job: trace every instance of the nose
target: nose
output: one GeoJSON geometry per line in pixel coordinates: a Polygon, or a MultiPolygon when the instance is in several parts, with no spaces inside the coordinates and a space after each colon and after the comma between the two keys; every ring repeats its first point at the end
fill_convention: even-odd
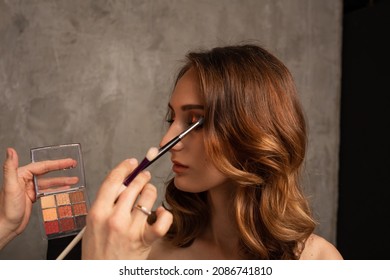
{"type": "MultiPolygon", "coordinates": [[[[182,132],[178,126],[173,124],[172,124],[167,131],[163,137],[159,145],[161,147],[168,143],[171,140],[177,136],[182,132]]],[[[183,145],[182,141],[179,141],[176,145],[171,148],[171,150],[178,151],[181,149],[182,149],[183,145]]]]}

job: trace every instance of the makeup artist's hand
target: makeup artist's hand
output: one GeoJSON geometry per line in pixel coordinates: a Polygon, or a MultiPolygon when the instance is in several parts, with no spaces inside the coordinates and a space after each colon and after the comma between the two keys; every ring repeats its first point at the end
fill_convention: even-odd
{"type": "Polygon", "coordinates": [[[82,241],[82,259],[147,259],[153,242],[166,234],[172,222],[172,214],[161,206],[156,211],[157,219],[151,226],[147,221],[148,215],[133,206],[140,205],[147,209],[151,209],[157,197],[157,192],[155,187],[149,183],[151,176],[148,171],[143,171],[125,188],[122,183],[127,175],[131,173],[137,165],[137,161],[134,158],[123,162],[113,169],[103,183],[91,208],[87,217],[87,226],[82,241]]]}
{"type": "MultiPolygon", "coordinates": [[[[3,166],[3,183],[0,192],[0,250],[10,241],[24,230],[28,223],[31,214],[32,204],[36,199],[33,180],[33,176],[47,173],[47,172],[75,166],[76,161],[72,159],[64,159],[52,161],[44,161],[35,163],[31,163],[22,167],[18,168],[18,155],[14,149],[8,147],[7,152],[7,156],[3,166]]],[[[75,183],[76,180],[72,176],[71,180],[64,178],[56,178],[56,184],[75,183]]]]}

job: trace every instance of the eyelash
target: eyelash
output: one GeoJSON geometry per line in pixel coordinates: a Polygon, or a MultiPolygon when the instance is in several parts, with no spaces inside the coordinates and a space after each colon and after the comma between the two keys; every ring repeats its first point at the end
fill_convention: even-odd
{"type": "Polygon", "coordinates": [[[172,112],[169,112],[166,117],[166,121],[170,126],[174,121],[174,116],[172,112]]]}
{"type": "MultiPolygon", "coordinates": [[[[186,124],[189,126],[193,124],[199,120],[202,116],[200,114],[190,113],[188,116],[186,124]]],[[[169,113],[171,114],[168,114],[166,121],[169,125],[169,126],[175,121],[175,117],[173,113],[169,113]]]]}

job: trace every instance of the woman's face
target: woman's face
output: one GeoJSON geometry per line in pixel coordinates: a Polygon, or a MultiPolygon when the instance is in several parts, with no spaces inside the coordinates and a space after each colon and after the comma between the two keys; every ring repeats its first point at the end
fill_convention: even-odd
{"type": "MultiPolygon", "coordinates": [[[[174,182],[176,187],[181,190],[195,193],[205,191],[223,184],[227,181],[226,176],[216,169],[206,154],[203,138],[204,137],[203,128],[199,128],[192,131],[170,150],[173,165],[172,169],[175,174],[174,182]]],[[[172,94],[169,104],[168,122],[170,123],[170,127],[160,143],[160,147],[164,145],[173,138],[179,134],[204,115],[204,109],[203,102],[200,97],[200,93],[197,76],[191,68],[179,80],[172,94]]]]}

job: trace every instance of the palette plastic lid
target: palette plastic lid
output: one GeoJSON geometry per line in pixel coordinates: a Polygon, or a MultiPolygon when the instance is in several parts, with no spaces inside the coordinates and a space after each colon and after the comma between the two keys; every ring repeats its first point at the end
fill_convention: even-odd
{"type": "Polygon", "coordinates": [[[50,160],[66,159],[70,158],[75,160],[77,163],[76,165],[65,169],[54,170],[42,175],[34,176],[34,184],[37,198],[51,194],[54,194],[79,189],[85,187],[85,179],[83,162],[81,150],[81,145],[78,143],[68,144],[33,148],[30,150],[31,154],[31,162],[38,162],[50,160]]]}

